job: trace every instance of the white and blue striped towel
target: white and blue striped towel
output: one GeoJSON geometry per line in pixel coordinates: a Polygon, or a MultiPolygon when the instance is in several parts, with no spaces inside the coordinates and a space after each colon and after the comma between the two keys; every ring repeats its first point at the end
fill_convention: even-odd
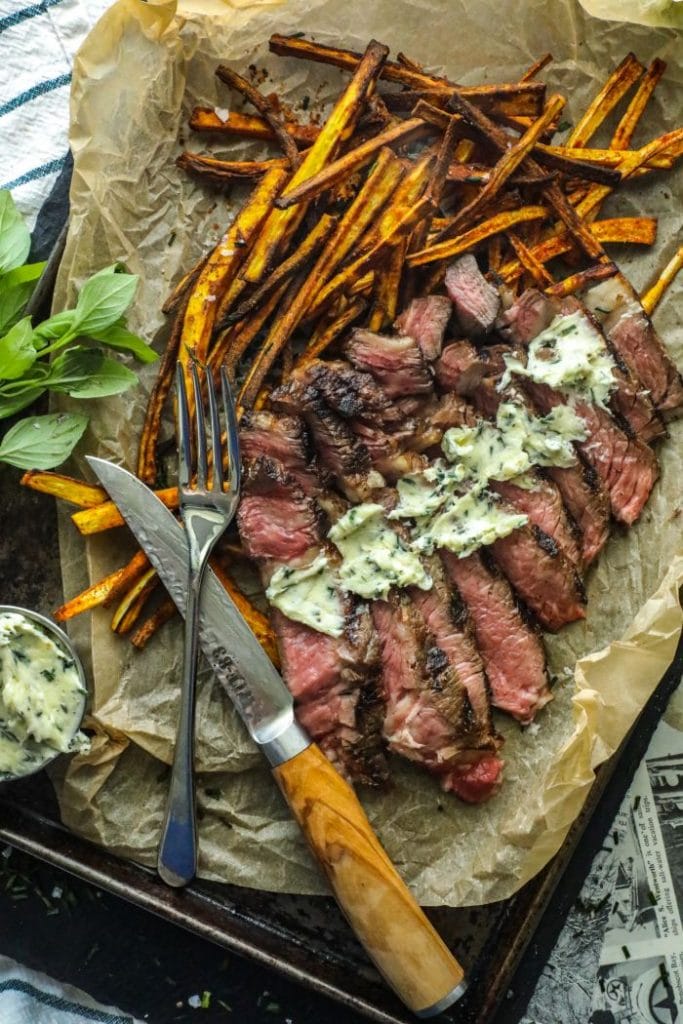
{"type": "Polygon", "coordinates": [[[87,33],[111,0],[40,0],[34,3],[26,3],[19,0],[0,0],[0,187],[11,189],[18,205],[31,227],[44,200],[48,195],[67,158],[68,110],[72,63],[75,52],[87,33]]]}

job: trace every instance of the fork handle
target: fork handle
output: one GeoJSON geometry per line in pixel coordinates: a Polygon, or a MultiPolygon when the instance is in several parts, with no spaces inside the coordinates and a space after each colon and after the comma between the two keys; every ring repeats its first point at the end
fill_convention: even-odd
{"type": "Polygon", "coordinates": [[[426,917],[384,851],[351,787],[345,782],[314,743],[303,751],[273,769],[273,773],[315,856],[325,872],[336,899],[358,938],[384,978],[408,1007],[421,1018],[436,1015],[454,1003],[465,992],[464,971],[426,917]]]}
{"type": "Polygon", "coordinates": [[[197,871],[197,836],[194,773],[194,729],[198,648],[199,600],[203,571],[190,568],[184,631],[184,651],[180,709],[166,813],[158,854],[157,870],[160,876],[170,886],[181,887],[190,882],[197,871]]]}

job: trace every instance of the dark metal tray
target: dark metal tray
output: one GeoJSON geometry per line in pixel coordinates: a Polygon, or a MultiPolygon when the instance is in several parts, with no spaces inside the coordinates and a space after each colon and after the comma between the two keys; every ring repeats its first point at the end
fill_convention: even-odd
{"type": "MultiPolygon", "coordinates": [[[[60,823],[55,798],[47,778],[41,775],[0,788],[0,841],[7,842],[235,952],[251,957],[383,1024],[406,1024],[414,1019],[386,988],[358,945],[332,899],[276,895],[238,887],[197,882],[181,893],[166,888],[150,870],[120,859],[70,833],[60,823]]],[[[669,697],[680,679],[683,662],[683,646],[618,756],[601,769],[583,811],[561,851],[548,867],[511,899],[481,908],[435,910],[428,913],[467,969],[471,986],[465,998],[444,1016],[454,1024],[483,1024],[490,1021],[509,987],[520,960],[545,912],[543,949],[546,955],[592,857],[609,825],[669,697]]],[[[12,473],[1,488],[2,530],[0,536],[0,576],[4,600],[48,610],[58,602],[59,585],[55,517],[52,499],[19,489],[12,473]],[[46,553],[37,563],[35,551],[46,553]]],[[[542,963],[543,956],[536,955],[525,974],[526,987],[542,963]]]]}

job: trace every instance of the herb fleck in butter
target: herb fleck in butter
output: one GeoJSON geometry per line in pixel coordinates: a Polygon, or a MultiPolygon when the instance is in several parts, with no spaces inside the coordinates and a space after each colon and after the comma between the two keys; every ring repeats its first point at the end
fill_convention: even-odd
{"type": "Polygon", "coordinates": [[[341,636],[344,629],[345,616],[339,580],[325,553],[321,552],[309,565],[301,568],[281,567],[275,570],[266,591],[267,599],[289,618],[309,626],[317,631],[335,637],[341,636]]]}

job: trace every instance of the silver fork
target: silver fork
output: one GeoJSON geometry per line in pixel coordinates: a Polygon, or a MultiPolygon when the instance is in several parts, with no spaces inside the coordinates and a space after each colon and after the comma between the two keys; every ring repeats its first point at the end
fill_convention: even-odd
{"type": "Polygon", "coordinates": [[[178,364],[176,373],[180,511],[188,539],[188,594],[185,620],[183,668],[180,711],[166,814],[158,856],[158,873],[167,884],[177,887],[187,884],[196,874],[197,849],[194,773],[194,730],[200,596],[204,574],[212,549],[233,518],[238,503],[240,487],[240,465],[236,414],[226,370],[221,369],[221,386],[226,426],[226,450],[224,459],[218,408],[211,373],[206,373],[206,381],[213,467],[211,487],[209,487],[209,461],[206,429],[199,375],[195,363],[190,363],[190,372],[193,385],[196,427],[196,465],[194,464],[190,415],[183,368],[178,364]],[[227,481],[224,472],[224,460],[227,468],[227,481]]]}

